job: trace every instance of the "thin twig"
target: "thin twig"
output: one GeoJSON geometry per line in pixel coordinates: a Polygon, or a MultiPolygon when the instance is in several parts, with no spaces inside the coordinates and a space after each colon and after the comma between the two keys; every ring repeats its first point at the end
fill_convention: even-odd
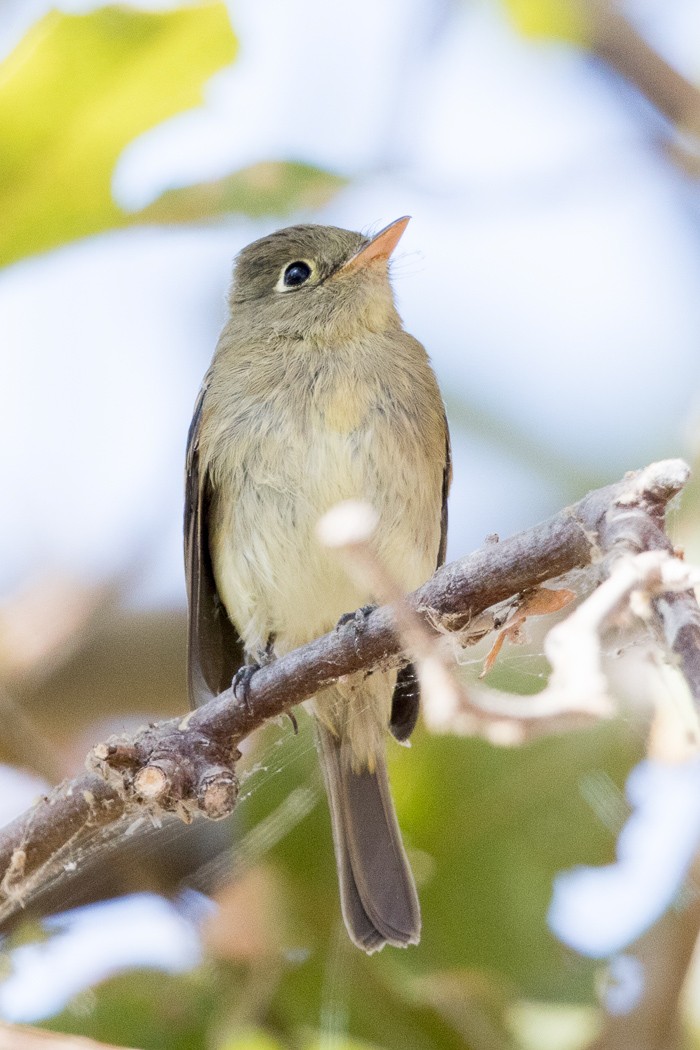
{"type": "Polygon", "coordinates": [[[700,174],[700,89],[670,64],[654,49],[626,16],[618,0],[579,0],[588,27],[591,49],[601,58],[640,90],[646,97],[672,124],[676,133],[670,153],[687,172],[696,177],[700,174]]]}

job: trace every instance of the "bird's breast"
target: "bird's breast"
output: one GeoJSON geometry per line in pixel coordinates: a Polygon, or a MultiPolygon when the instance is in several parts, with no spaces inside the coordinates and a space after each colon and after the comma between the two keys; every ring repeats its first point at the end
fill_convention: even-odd
{"type": "Polygon", "coordinates": [[[334,554],[323,549],[316,536],[317,521],[331,506],[346,499],[361,499],[373,504],[381,519],[376,540],[381,556],[406,589],[412,589],[433,573],[439,541],[441,468],[421,438],[418,407],[397,413],[388,401],[385,383],[377,372],[366,378],[332,367],[314,368],[302,382],[291,381],[258,401],[257,410],[250,390],[241,390],[220,433],[210,542],[217,585],[227,609],[249,649],[263,647],[269,634],[276,634],[278,651],[296,646],[330,629],[341,615],[373,599],[349,580],[334,554]]]}
{"type": "Polygon", "coordinates": [[[336,434],[351,438],[353,434],[359,435],[362,430],[372,428],[374,417],[379,409],[377,391],[372,389],[363,390],[349,378],[333,385],[330,390],[314,391],[310,411],[313,425],[330,436],[336,434]]]}

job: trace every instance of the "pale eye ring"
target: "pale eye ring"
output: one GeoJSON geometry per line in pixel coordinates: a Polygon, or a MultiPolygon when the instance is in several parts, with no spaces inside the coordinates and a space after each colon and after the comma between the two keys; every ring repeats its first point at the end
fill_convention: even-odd
{"type": "Polygon", "coordinates": [[[312,274],[312,266],[305,260],[300,259],[292,262],[285,267],[281,275],[277,285],[278,289],[283,291],[292,290],[299,287],[308,281],[312,274]]]}

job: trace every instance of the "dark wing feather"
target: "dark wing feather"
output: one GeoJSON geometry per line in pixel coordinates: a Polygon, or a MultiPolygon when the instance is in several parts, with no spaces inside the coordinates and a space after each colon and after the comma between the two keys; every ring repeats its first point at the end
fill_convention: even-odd
{"type": "Polygon", "coordinates": [[[441,532],[436,569],[444,564],[446,554],[448,523],[448,501],[449,491],[452,480],[452,463],[450,437],[446,418],[445,421],[445,435],[446,439],[445,456],[445,462],[443,471],[441,515],[441,532]]]}
{"type": "Polygon", "coordinates": [[[198,397],[188,436],[186,463],[184,528],[185,556],[185,568],[188,603],[188,635],[187,654],[189,695],[192,706],[197,706],[230,686],[233,675],[243,661],[242,643],[226,612],[217,591],[209,549],[208,522],[211,491],[208,476],[200,472],[199,437],[202,410],[207,386],[203,386],[198,397]]]}
{"type": "MultiPolygon", "coordinates": [[[[419,685],[413,664],[409,663],[399,670],[392,700],[392,706],[389,727],[392,734],[398,741],[403,742],[409,738],[413,731],[418,720],[420,697],[419,685]]],[[[444,563],[446,552],[448,516],[448,497],[452,474],[451,451],[449,431],[445,420],[446,446],[445,463],[443,472],[441,518],[441,530],[436,569],[444,563]]]]}

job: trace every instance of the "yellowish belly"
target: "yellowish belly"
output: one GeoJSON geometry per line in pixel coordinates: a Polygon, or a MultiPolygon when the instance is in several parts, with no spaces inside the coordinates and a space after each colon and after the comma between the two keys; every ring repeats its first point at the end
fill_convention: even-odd
{"type": "Polygon", "coordinates": [[[379,554],[407,591],[416,587],[434,571],[439,540],[440,516],[438,465],[424,463],[416,446],[392,442],[392,435],[372,427],[345,433],[320,425],[311,437],[281,432],[268,439],[269,448],[256,447],[230,484],[220,491],[215,510],[211,543],[217,586],[228,612],[250,652],[263,649],[270,634],[275,634],[275,650],[279,654],[330,630],[342,614],[374,599],[351,583],[334,554],[322,548],[314,532],[319,518],[334,504],[348,498],[366,499],[380,514],[377,542],[379,554]]]}

